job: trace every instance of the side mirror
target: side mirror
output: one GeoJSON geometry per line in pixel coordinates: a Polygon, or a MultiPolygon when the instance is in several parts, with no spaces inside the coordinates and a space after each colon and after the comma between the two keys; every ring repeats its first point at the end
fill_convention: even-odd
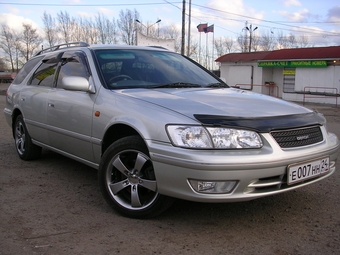
{"type": "Polygon", "coordinates": [[[88,80],[86,78],[78,76],[67,76],[69,77],[64,77],[62,80],[62,85],[65,90],[79,91],[88,92],[92,93],[90,89],[90,85],[88,80]]]}

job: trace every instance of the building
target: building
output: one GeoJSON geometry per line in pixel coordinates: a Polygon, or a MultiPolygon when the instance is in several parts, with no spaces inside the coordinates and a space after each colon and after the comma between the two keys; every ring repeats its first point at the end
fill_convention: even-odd
{"type": "Polygon", "coordinates": [[[220,76],[225,79],[228,85],[237,87],[248,90],[279,97],[286,100],[302,102],[309,102],[333,104],[337,104],[337,100],[340,92],[340,46],[333,46],[329,47],[298,48],[290,49],[284,49],[272,51],[237,53],[232,53],[224,55],[215,60],[220,63],[220,76]]]}
{"type": "Polygon", "coordinates": [[[143,34],[139,32],[137,32],[136,37],[136,41],[138,46],[156,46],[165,48],[172,51],[175,51],[175,39],[166,39],[150,37],[143,34]]]}

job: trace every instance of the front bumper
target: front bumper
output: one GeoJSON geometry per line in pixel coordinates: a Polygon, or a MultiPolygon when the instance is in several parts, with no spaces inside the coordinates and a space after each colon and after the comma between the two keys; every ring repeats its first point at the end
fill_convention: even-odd
{"type": "Polygon", "coordinates": [[[326,134],[326,138],[322,143],[302,148],[297,148],[289,150],[283,150],[271,139],[269,134],[263,135],[266,141],[268,141],[262,149],[248,150],[194,150],[178,148],[168,144],[156,142],[149,142],[148,144],[155,171],[159,193],[169,196],[191,201],[204,202],[222,202],[245,201],[280,193],[302,187],[321,180],[328,177],[334,173],[336,161],[339,149],[339,142],[336,136],[332,134],[326,134]],[[329,156],[330,160],[330,168],[327,173],[311,179],[288,186],[287,183],[287,167],[292,164],[308,161],[325,156],[329,156]],[[209,194],[196,192],[191,186],[189,182],[191,179],[206,181],[235,181],[238,183],[231,192],[226,194],[209,194]]]}

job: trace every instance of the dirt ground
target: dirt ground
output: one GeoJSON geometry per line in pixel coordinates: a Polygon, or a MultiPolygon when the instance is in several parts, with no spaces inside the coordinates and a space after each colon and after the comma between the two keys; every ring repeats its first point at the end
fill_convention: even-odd
{"type": "MultiPolygon", "coordinates": [[[[337,163],[337,171],[329,178],[315,184],[290,192],[243,203],[211,204],[194,203],[179,200],[165,213],[155,219],[147,220],[128,219],[118,215],[107,205],[102,197],[98,186],[96,170],[47,150],[43,152],[42,156],[39,160],[27,162],[21,161],[15,151],[10,129],[1,112],[0,117],[0,255],[15,254],[198,254],[275,254],[279,255],[298,254],[340,254],[340,159],[337,163]]],[[[340,136],[340,109],[321,106],[315,106],[327,117],[329,130],[340,136]]],[[[2,93],[0,97],[0,109],[4,109],[5,97],[2,93]]]]}

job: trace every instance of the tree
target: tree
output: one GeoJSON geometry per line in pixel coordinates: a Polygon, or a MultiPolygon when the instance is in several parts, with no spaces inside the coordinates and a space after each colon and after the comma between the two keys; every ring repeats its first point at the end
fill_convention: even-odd
{"type": "Polygon", "coordinates": [[[94,44],[98,43],[99,33],[99,32],[96,28],[96,24],[90,19],[86,19],[84,20],[83,21],[83,37],[81,41],[84,41],[90,44],[94,44]]]}
{"type": "Polygon", "coordinates": [[[263,51],[269,51],[274,50],[275,46],[275,41],[272,32],[268,32],[263,34],[260,36],[260,44],[263,51]]]}
{"type": "Polygon", "coordinates": [[[214,47],[218,56],[221,56],[226,54],[227,52],[227,50],[225,46],[224,40],[221,36],[220,38],[214,40],[214,47]]]}
{"type": "Polygon", "coordinates": [[[33,28],[31,24],[27,24],[23,23],[23,32],[20,40],[21,44],[20,51],[22,56],[24,57],[25,61],[28,61],[31,56],[32,56],[34,52],[41,44],[43,40],[42,39],[38,34],[36,29],[33,28]]]}
{"type": "Polygon", "coordinates": [[[231,38],[225,38],[224,42],[225,48],[226,46],[227,53],[230,53],[234,51],[234,40],[231,38]]]}
{"type": "Polygon", "coordinates": [[[295,48],[297,47],[297,43],[295,35],[291,34],[290,33],[287,37],[287,40],[288,48],[295,48]]]}
{"type": "Polygon", "coordinates": [[[100,14],[97,14],[99,15],[95,17],[95,27],[98,32],[98,42],[102,43],[103,44],[110,44],[114,43],[114,44],[118,43],[118,34],[116,26],[116,23],[114,19],[112,19],[112,22],[107,18],[100,14]]]}
{"type": "Polygon", "coordinates": [[[7,69],[7,67],[5,62],[4,59],[0,58],[0,72],[8,70],[7,69]]]}
{"type": "Polygon", "coordinates": [[[125,43],[129,45],[135,45],[136,43],[136,38],[135,34],[137,30],[136,21],[139,17],[139,14],[135,9],[133,13],[133,11],[126,9],[126,11],[121,10],[119,14],[119,20],[117,21],[119,29],[120,29],[121,36],[121,40],[125,43]]]}
{"type": "Polygon", "coordinates": [[[302,36],[299,36],[297,40],[297,44],[300,46],[298,47],[305,48],[307,47],[310,46],[309,40],[308,36],[304,35],[300,35],[302,36]]]}
{"type": "Polygon", "coordinates": [[[71,39],[73,41],[79,42],[82,41],[86,42],[90,44],[94,44],[98,42],[98,31],[96,30],[94,22],[90,19],[85,19],[80,17],[77,19],[73,19],[72,22],[72,29],[73,31],[71,39]]]}
{"type": "Polygon", "coordinates": [[[99,12],[98,16],[95,17],[95,25],[98,32],[98,40],[103,44],[105,44],[106,43],[108,34],[106,32],[106,18],[102,15],[99,12]]]}
{"type": "Polygon", "coordinates": [[[175,41],[175,52],[181,52],[181,32],[176,26],[176,24],[171,24],[169,25],[164,27],[160,30],[161,36],[162,38],[167,39],[174,39],[175,41]]]}
{"type": "Polygon", "coordinates": [[[288,42],[287,38],[283,33],[282,31],[279,31],[276,38],[276,45],[278,49],[281,49],[288,48],[288,42]]]}
{"type": "Polygon", "coordinates": [[[255,51],[253,52],[259,51],[260,48],[261,40],[260,36],[259,36],[253,32],[252,31],[251,40],[251,51],[255,51]]]}
{"type": "Polygon", "coordinates": [[[249,50],[248,42],[249,40],[247,35],[240,35],[237,39],[237,41],[239,45],[241,52],[248,52],[249,50]]]}
{"type": "Polygon", "coordinates": [[[16,66],[18,70],[18,50],[19,52],[18,45],[18,36],[13,29],[10,28],[6,25],[1,25],[1,33],[0,48],[4,51],[6,58],[9,63],[11,67],[12,72],[14,72],[16,66]]]}
{"type": "Polygon", "coordinates": [[[55,18],[52,18],[51,15],[46,13],[46,11],[45,11],[42,19],[44,26],[45,37],[48,43],[49,47],[54,47],[52,46],[59,44],[58,29],[56,25],[55,18]]]}
{"type": "Polygon", "coordinates": [[[72,37],[74,20],[70,18],[69,14],[65,11],[65,13],[62,11],[59,12],[61,13],[57,13],[57,19],[59,23],[58,25],[58,29],[61,33],[62,38],[65,43],[67,43],[71,42],[72,37]]]}
{"type": "Polygon", "coordinates": [[[109,44],[118,44],[119,41],[118,32],[115,19],[113,18],[111,22],[109,19],[106,19],[106,23],[105,30],[106,28],[107,39],[106,43],[109,44]]]}
{"type": "Polygon", "coordinates": [[[196,60],[197,62],[198,60],[198,43],[193,40],[191,40],[190,48],[189,52],[189,56],[188,57],[196,60]]]}

